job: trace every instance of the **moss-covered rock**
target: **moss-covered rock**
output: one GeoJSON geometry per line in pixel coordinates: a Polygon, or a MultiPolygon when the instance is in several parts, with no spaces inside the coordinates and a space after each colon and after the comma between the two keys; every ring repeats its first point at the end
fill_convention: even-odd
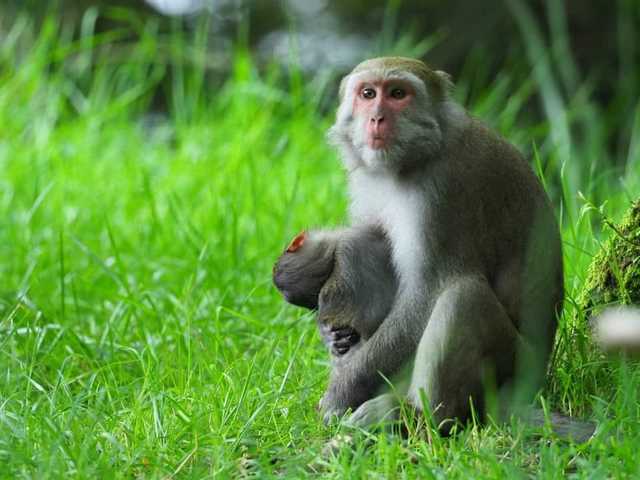
{"type": "Polygon", "coordinates": [[[640,199],[631,205],[619,225],[610,225],[613,233],[594,258],[589,268],[585,285],[578,302],[587,314],[595,314],[604,306],[612,304],[640,304],[640,199]]]}

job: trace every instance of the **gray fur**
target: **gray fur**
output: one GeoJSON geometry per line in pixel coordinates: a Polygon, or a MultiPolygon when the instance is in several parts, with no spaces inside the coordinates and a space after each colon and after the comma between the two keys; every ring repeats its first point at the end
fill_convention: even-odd
{"type": "MultiPolygon", "coordinates": [[[[392,264],[388,241],[380,228],[355,227],[348,229],[322,232],[310,231],[302,247],[294,252],[284,252],[275,264],[273,272],[274,283],[289,303],[318,311],[317,316],[319,327],[324,341],[336,356],[349,350],[360,340],[366,341],[370,338],[389,312],[397,289],[397,282],[392,264]],[[341,348],[333,348],[336,341],[341,348]]],[[[338,359],[334,357],[334,363],[338,365],[338,359]]]]}
{"type": "MultiPolygon", "coordinates": [[[[470,398],[480,418],[484,412],[484,383],[490,375],[510,411],[530,401],[542,383],[563,298],[563,269],[559,230],[551,207],[540,183],[518,151],[504,139],[470,116],[447,95],[453,84],[440,71],[433,76],[443,84],[432,96],[426,84],[416,85],[415,104],[400,118],[397,144],[385,151],[370,150],[362,138],[362,120],[352,113],[354,83],[349,75],[343,82],[343,96],[335,124],[330,131],[330,141],[339,148],[349,176],[351,228],[315,233],[322,253],[296,258],[308,266],[286,271],[301,273],[307,267],[312,278],[319,278],[318,269],[326,273],[326,283],[313,285],[321,333],[329,345],[338,345],[329,385],[319,405],[326,420],[353,411],[345,422],[361,428],[394,417],[401,397],[418,412],[426,407],[445,433],[450,425],[446,419],[465,420],[471,416],[470,398]],[[387,378],[394,382],[395,392],[388,393],[387,378]],[[313,258],[321,258],[325,264],[313,267],[313,258]],[[338,339],[330,333],[332,328],[342,329],[338,339]]],[[[397,70],[385,70],[383,58],[378,68],[357,70],[358,79],[368,75],[393,76],[397,70]]],[[[293,281],[298,288],[308,282],[293,281]]],[[[411,69],[402,76],[411,79],[411,69]]]]}
{"type": "Polygon", "coordinates": [[[378,405],[388,406],[386,401],[367,401],[385,390],[384,378],[393,379],[411,364],[411,381],[405,393],[410,404],[421,410],[420,391],[424,392],[436,420],[451,418],[464,419],[470,416],[469,396],[482,408],[482,383],[485,370],[495,370],[497,385],[518,392],[523,390],[512,386],[518,368],[527,386],[521,396],[524,402],[540,387],[556,327],[556,314],[563,300],[563,281],[560,237],[553,211],[537,178],[517,150],[504,139],[467,114],[447,96],[426,95],[423,101],[418,95],[413,109],[404,118],[416,122],[401,135],[402,145],[394,151],[380,152],[385,162],[371,162],[371,154],[359,139],[361,122],[350,110],[350,79],[345,80],[345,98],[331,132],[331,140],[339,147],[349,172],[352,225],[380,225],[388,238],[399,285],[390,311],[373,335],[344,357],[334,372],[320,406],[326,418],[341,416],[350,408],[358,418],[381,419],[389,412],[375,411],[378,405]],[[437,125],[427,128],[419,122],[420,117],[432,119],[437,125]],[[420,131],[408,140],[407,132],[420,131]]]}

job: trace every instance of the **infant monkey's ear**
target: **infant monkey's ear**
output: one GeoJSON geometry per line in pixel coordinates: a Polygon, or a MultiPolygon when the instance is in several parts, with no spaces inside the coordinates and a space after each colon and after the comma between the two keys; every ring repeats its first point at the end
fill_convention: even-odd
{"type": "Polygon", "coordinates": [[[286,249],[286,253],[291,253],[295,252],[302,247],[303,244],[306,239],[307,235],[307,231],[302,231],[294,237],[294,238],[286,249]]]}

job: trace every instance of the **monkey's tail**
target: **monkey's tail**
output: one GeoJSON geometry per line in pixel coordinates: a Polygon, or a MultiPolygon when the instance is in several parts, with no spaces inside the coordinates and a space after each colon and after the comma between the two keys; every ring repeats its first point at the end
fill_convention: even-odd
{"type": "Polygon", "coordinates": [[[583,420],[553,412],[546,413],[541,409],[534,409],[523,415],[523,419],[525,423],[534,427],[542,427],[549,426],[554,434],[561,439],[566,440],[571,440],[577,443],[583,443],[589,440],[596,432],[597,424],[592,421],[583,420]]]}

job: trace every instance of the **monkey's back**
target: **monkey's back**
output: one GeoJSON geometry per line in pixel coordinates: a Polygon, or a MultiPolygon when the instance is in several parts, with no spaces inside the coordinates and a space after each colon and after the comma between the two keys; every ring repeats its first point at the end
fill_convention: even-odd
{"type": "Polygon", "coordinates": [[[555,310],[563,299],[563,281],[561,241],[553,210],[539,180],[517,149],[477,120],[470,118],[469,123],[450,146],[432,175],[440,193],[445,192],[445,201],[435,206],[435,214],[446,228],[437,242],[445,247],[443,252],[461,271],[476,268],[484,274],[515,325],[528,337],[544,337],[547,343],[555,330],[555,310]],[[462,238],[456,232],[466,232],[462,238]]]}

